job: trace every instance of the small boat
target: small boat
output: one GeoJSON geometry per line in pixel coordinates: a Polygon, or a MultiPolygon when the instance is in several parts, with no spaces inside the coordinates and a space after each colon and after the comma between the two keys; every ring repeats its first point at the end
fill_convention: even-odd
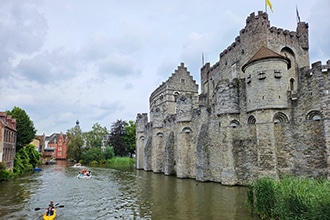
{"type": "Polygon", "coordinates": [[[53,209],[53,211],[52,215],[48,215],[46,211],[43,215],[43,219],[46,220],[52,220],[56,218],[56,209],[53,209]]]}
{"type": "Polygon", "coordinates": [[[56,164],[56,160],[54,159],[53,159],[46,161],[46,163],[47,165],[56,164]]]}
{"type": "Polygon", "coordinates": [[[73,167],[78,167],[79,168],[83,166],[79,163],[76,163],[76,165],[75,163],[73,167]]]}
{"type": "Polygon", "coordinates": [[[77,178],[80,179],[91,179],[92,177],[92,175],[87,176],[89,175],[84,175],[81,173],[77,175],[77,178]]]}
{"type": "Polygon", "coordinates": [[[32,169],[34,170],[32,171],[37,172],[42,170],[42,168],[36,167],[32,169]]]}

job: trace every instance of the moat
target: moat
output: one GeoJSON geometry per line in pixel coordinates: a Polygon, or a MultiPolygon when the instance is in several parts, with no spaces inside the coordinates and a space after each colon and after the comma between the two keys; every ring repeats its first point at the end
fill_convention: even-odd
{"type": "Polygon", "coordinates": [[[0,184],[0,219],[39,219],[43,210],[33,211],[37,208],[46,207],[50,199],[65,206],[57,210],[58,215],[56,219],[107,219],[177,219],[181,220],[196,219],[259,220],[258,216],[251,216],[246,209],[244,204],[246,196],[245,187],[232,187],[224,186],[218,183],[200,182],[190,179],[179,179],[175,177],[156,174],[131,168],[121,169],[99,168],[89,167],[93,175],[93,180],[80,180],[76,178],[79,169],[64,161],[59,161],[54,165],[43,166],[43,171],[0,184]]]}

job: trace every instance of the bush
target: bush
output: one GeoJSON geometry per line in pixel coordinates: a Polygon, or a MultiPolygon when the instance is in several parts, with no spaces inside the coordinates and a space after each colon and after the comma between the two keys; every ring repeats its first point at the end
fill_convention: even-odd
{"type": "Polygon", "coordinates": [[[247,189],[247,205],[250,210],[258,214],[263,219],[296,219],[294,220],[303,219],[307,219],[311,220],[315,219],[330,219],[330,181],[323,179],[318,180],[314,179],[309,179],[290,177],[286,177],[279,181],[272,179],[264,178],[254,181],[247,189]]]}
{"type": "Polygon", "coordinates": [[[8,171],[6,168],[6,164],[4,162],[0,162],[0,180],[1,182],[9,179],[12,177],[12,172],[8,171]]]}

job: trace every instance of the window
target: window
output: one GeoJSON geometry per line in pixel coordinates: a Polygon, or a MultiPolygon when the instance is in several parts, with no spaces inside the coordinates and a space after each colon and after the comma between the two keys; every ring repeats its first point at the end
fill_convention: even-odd
{"type": "Polygon", "coordinates": [[[237,77],[237,72],[236,67],[236,63],[235,63],[231,66],[232,70],[232,79],[238,78],[237,77]]]}
{"type": "Polygon", "coordinates": [[[258,75],[258,79],[261,80],[266,78],[266,75],[264,71],[263,72],[259,72],[258,75]]]}
{"type": "Polygon", "coordinates": [[[240,125],[239,121],[235,120],[233,120],[231,121],[229,126],[234,128],[240,125]]]}
{"type": "Polygon", "coordinates": [[[289,121],[288,117],[282,112],[276,112],[278,113],[274,114],[273,118],[273,122],[274,124],[283,123],[288,123],[289,121]]]}
{"type": "Polygon", "coordinates": [[[248,84],[251,83],[251,74],[248,74],[247,78],[246,76],[246,81],[248,84]]]}
{"type": "Polygon", "coordinates": [[[313,110],[309,112],[306,117],[306,120],[320,121],[322,119],[322,115],[320,111],[314,110],[313,110]]]}
{"type": "Polygon", "coordinates": [[[281,71],[279,70],[274,70],[274,77],[277,78],[281,78],[282,74],[281,76],[281,71]]]}
{"type": "Polygon", "coordinates": [[[293,91],[294,89],[294,80],[292,77],[290,80],[290,90],[293,91]]]}
{"type": "Polygon", "coordinates": [[[249,125],[256,124],[256,119],[252,114],[250,117],[249,115],[248,122],[249,125]]]}

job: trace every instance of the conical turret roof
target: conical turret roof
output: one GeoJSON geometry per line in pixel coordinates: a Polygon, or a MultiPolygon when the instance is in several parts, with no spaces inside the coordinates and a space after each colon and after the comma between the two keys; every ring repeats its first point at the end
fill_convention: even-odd
{"type": "Polygon", "coordinates": [[[283,59],[287,61],[288,61],[288,68],[290,68],[290,60],[286,57],[278,53],[277,53],[270,49],[264,46],[262,46],[256,53],[242,68],[243,72],[244,72],[247,66],[252,63],[257,61],[272,58],[278,58],[283,59]]]}

